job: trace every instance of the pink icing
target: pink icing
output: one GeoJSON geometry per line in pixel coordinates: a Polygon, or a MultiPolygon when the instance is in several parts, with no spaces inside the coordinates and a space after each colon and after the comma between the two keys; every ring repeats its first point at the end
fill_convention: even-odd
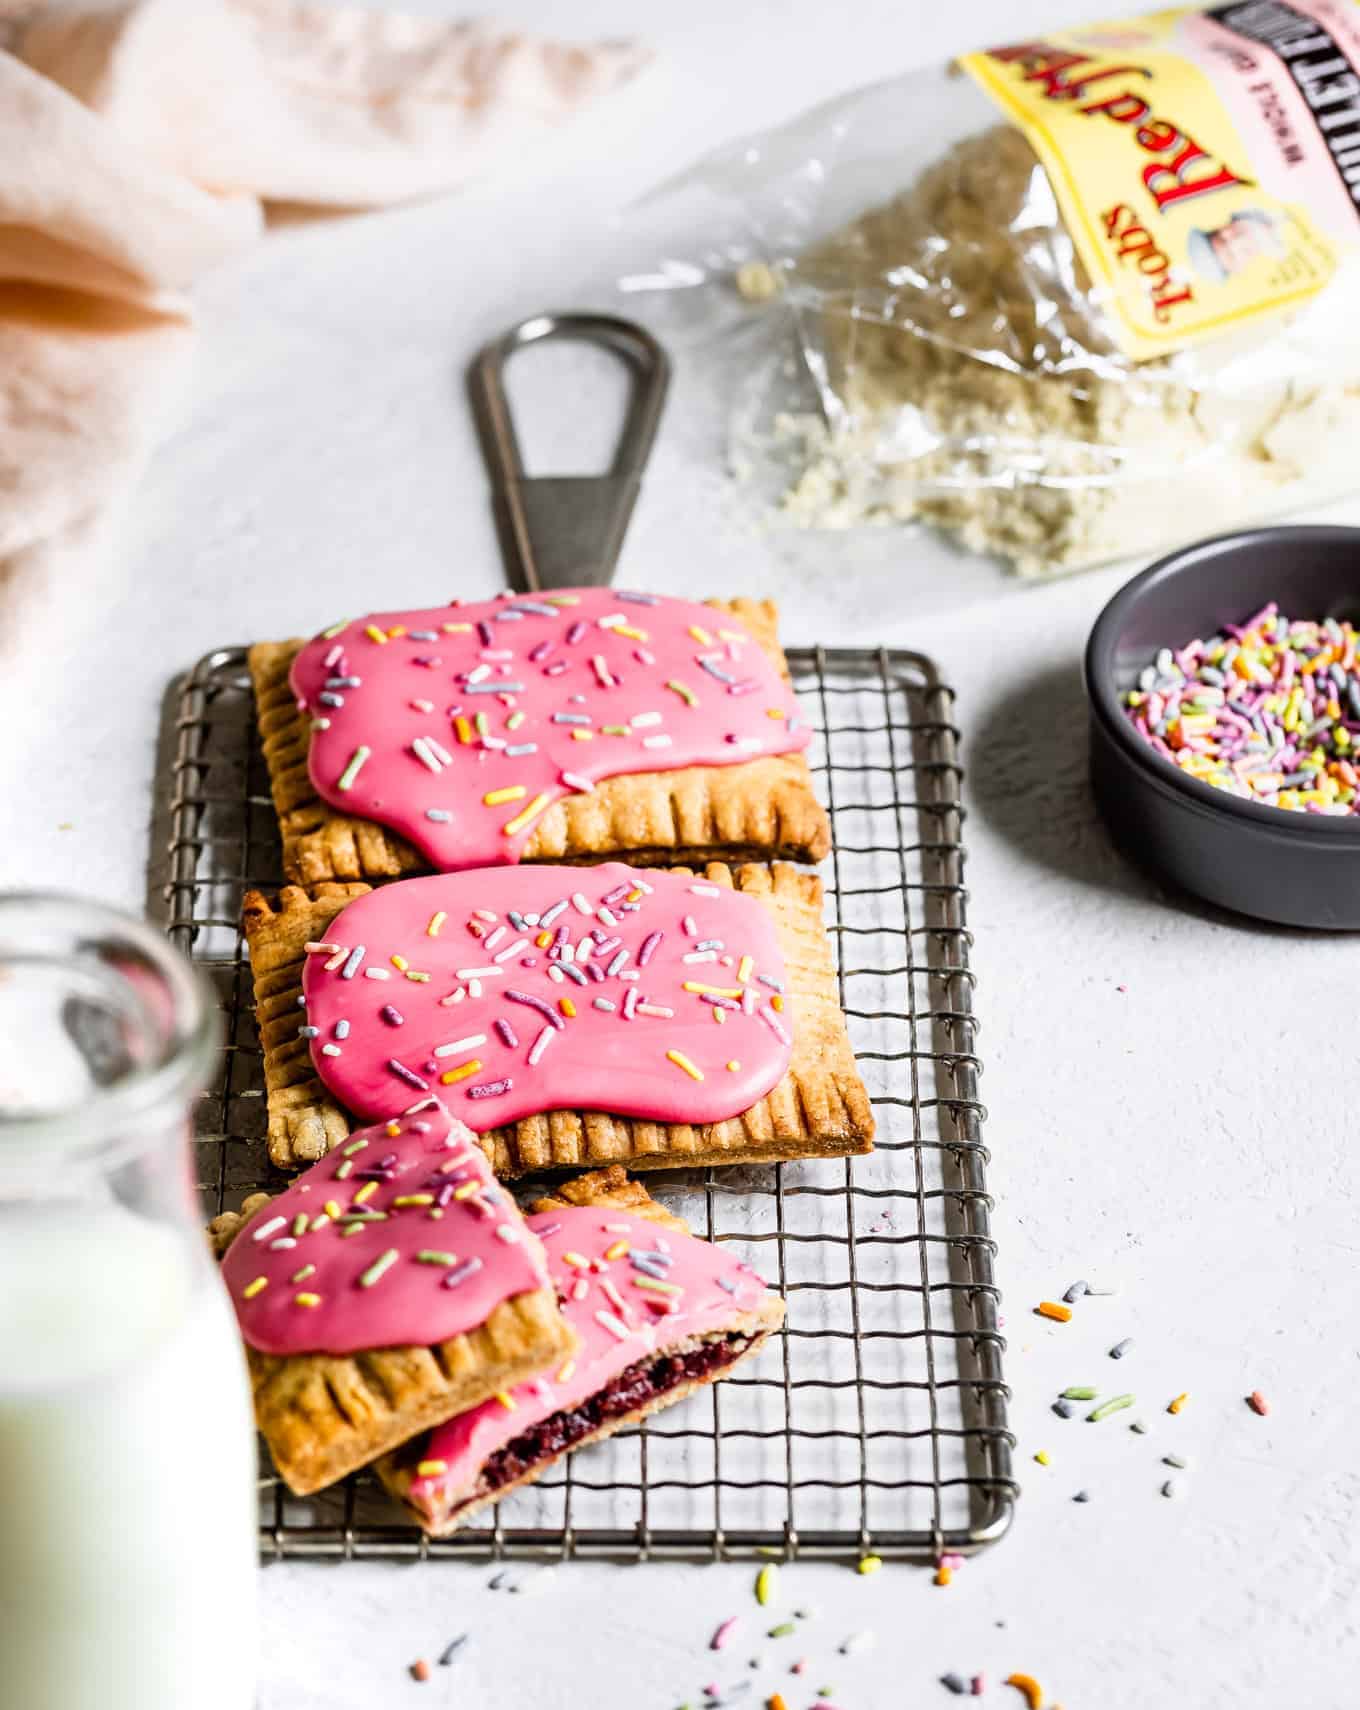
{"type": "Polygon", "coordinates": [[[485,1156],[469,1130],[432,1099],[395,1123],[362,1129],[262,1208],[231,1243],[221,1267],[246,1342],[261,1352],[280,1355],[311,1353],[349,1354],[379,1348],[434,1344],[479,1327],[501,1301],[543,1287],[547,1278],[543,1252],[510,1196],[493,1181],[485,1156]],[[349,1235],[343,1214],[357,1211],[377,1217],[349,1235]]]}
{"type": "Polygon", "coordinates": [[[552,1371],[512,1390],[513,1410],[496,1399],[456,1417],[432,1431],[421,1460],[444,1463],[444,1470],[414,1479],[410,1495],[416,1504],[434,1511],[444,1490],[464,1494],[489,1456],[549,1416],[580,1405],[628,1367],[661,1347],[730,1325],[734,1314],[754,1312],[766,1290],[763,1281],[717,1246],[607,1208],[573,1208],[535,1214],[527,1220],[546,1248],[550,1270],[568,1321],[581,1339],[577,1354],[552,1371]]]}
{"type": "Polygon", "coordinates": [[[308,770],[320,796],[337,809],[379,822],[401,834],[439,871],[516,862],[539,816],[554,801],[614,775],[726,764],[804,749],[809,740],[792,695],[760,647],[732,616],[699,604],[601,589],[582,589],[420,610],[381,613],[335,626],[305,645],[293,665],[290,685],[312,720],[308,770]]]}
{"type": "Polygon", "coordinates": [[[792,1018],[783,994],[784,969],[772,916],[757,900],[689,876],[609,864],[588,868],[534,866],[414,879],[376,889],[347,905],[308,957],[302,978],[313,1058],[320,1076],[347,1108],[370,1117],[394,1114],[424,1092],[436,1093],[478,1132],[552,1109],[588,1109],[666,1122],[710,1123],[737,1115],[757,1103],[784,1076],[790,1059],[792,1018]]]}

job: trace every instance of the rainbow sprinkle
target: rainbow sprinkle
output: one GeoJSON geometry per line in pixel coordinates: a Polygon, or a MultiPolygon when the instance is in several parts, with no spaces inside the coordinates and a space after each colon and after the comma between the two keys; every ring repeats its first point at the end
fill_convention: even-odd
{"type": "MultiPolygon", "coordinates": [[[[398,1260],[399,1254],[397,1248],[389,1248],[379,1255],[359,1277],[359,1286],[366,1289],[375,1285],[398,1260]]],[[[400,1204],[400,1200],[394,1200],[393,1204],[400,1204]]]]}
{"type": "Polygon", "coordinates": [[[551,799],[547,792],[540,792],[524,810],[509,821],[501,828],[505,836],[514,836],[524,829],[547,808],[551,799]]]}
{"type": "Polygon", "coordinates": [[[1133,728],[1165,760],[1199,781],[1238,797],[1280,809],[1338,816],[1360,813],[1360,775],[1354,762],[1360,736],[1360,680],[1356,673],[1357,632],[1349,621],[1288,619],[1272,601],[1239,625],[1229,625],[1206,641],[1196,639],[1177,650],[1163,647],[1122,700],[1133,728]]]}
{"type": "Polygon", "coordinates": [[[338,790],[348,792],[352,787],[365,763],[371,757],[371,748],[360,744],[354,751],[339,778],[336,786],[338,790]]]}
{"type": "Polygon", "coordinates": [[[1114,1397],[1094,1409],[1086,1416],[1088,1422],[1100,1422],[1115,1413],[1133,1406],[1136,1398],[1130,1393],[1114,1397]]]}
{"type": "Polygon", "coordinates": [[[1042,1688],[1034,1677],[1018,1672],[1007,1676],[1003,1684],[1013,1687],[1023,1695],[1029,1710],[1042,1710],[1044,1693],[1042,1688]]]}

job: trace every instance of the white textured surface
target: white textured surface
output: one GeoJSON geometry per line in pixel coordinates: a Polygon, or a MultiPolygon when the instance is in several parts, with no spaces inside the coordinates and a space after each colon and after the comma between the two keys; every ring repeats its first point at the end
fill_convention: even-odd
{"type": "MultiPolygon", "coordinates": [[[[791,641],[906,643],[934,654],[960,690],[972,800],[970,869],[993,1165],[1025,1496],[1011,1538],[938,1591],[923,1571],[785,1570],[786,1602],[817,1605],[802,1681],[775,1671],[795,1641],[736,1642],[717,1659],[702,1648],[718,1620],[737,1610],[760,1632],[747,1569],[563,1569],[531,1595],[488,1591],[489,1569],[291,1566],[264,1574],[268,1710],[399,1704],[673,1705],[763,1652],[760,1698],[777,1687],[797,1710],[825,1680],[844,1710],[947,1704],[940,1671],[1034,1672],[1067,1710],[1170,1706],[1340,1710],[1360,1656],[1355,1303],[1357,1169],[1341,1086],[1348,1069],[1355,963],[1352,942],[1248,927],[1166,899],[1111,852],[1086,794],[1079,646],[1121,571],[1026,591],[912,538],[884,543],[845,576],[838,541],[784,543],[724,533],[714,480],[663,442],[624,556],[629,579],[668,592],[729,588],[778,595],[791,641]],[[1057,1387],[1117,1377],[1137,1391],[1150,1434],[1058,1421],[1047,1409],[1057,1387]],[[1027,1308],[1079,1276],[1119,1279],[1122,1295],[1085,1304],[1068,1327],[1031,1319],[1027,1308]],[[401,1671],[463,1629],[474,1633],[468,1660],[418,1688],[401,1671]],[[1172,1445],[1193,1460],[1178,1503],[1158,1496],[1172,1445]],[[877,1648],[843,1659],[834,1646],[857,1628],[877,1629],[877,1648]],[[1127,1334],[1137,1345],[1115,1373],[1104,1349],[1127,1334]],[[1276,1406],[1262,1421],[1240,1399],[1258,1386],[1276,1406]],[[1302,1113],[1308,1076],[1330,1120],[1302,1113]],[[1175,1421],[1164,1402],[1184,1388],[1192,1400],[1175,1421]]],[[[459,372],[474,344],[516,315],[554,303],[585,269],[605,212],[714,142],[892,67],[1089,10],[1084,0],[923,8],[860,0],[850,23],[807,1],[643,7],[589,0],[570,9],[572,32],[645,30],[663,52],[655,71],[564,138],[547,171],[383,218],[288,229],[210,287],[194,402],[136,500],[120,563],[52,641],[50,681],[4,744],[20,775],[0,882],[66,886],[133,905],[142,898],[158,703],[172,675],[212,645],[308,630],[343,609],[491,591],[499,576],[459,372]]],[[[560,8],[518,0],[522,21],[568,27],[560,8]]]]}

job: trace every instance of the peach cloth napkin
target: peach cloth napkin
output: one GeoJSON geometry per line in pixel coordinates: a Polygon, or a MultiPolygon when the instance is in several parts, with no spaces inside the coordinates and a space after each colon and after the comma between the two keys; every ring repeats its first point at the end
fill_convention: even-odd
{"type": "Polygon", "coordinates": [[[196,278],[260,236],[270,201],[342,209],[386,204],[449,189],[488,170],[638,71],[647,56],[626,41],[575,46],[508,32],[487,23],[457,23],[292,0],[143,0],[106,11],[40,10],[0,0],[0,663],[8,663],[52,599],[80,603],[79,574],[97,565],[120,507],[183,389],[194,331],[188,291],[196,278]]]}

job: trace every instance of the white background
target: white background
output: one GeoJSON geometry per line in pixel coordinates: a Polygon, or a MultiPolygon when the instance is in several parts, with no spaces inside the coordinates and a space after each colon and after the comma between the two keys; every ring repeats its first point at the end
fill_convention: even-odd
{"type": "MultiPolygon", "coordinates": [[[[787,1599],[822,1611],[803,1642],[810,1686],[833,1682],[841,1710],[906,1710],[948,1702],[939,1673],[1032,1671],[1066,1710],[1167,1706],[1330,1710],[1355,1701],[1357,1635],[1356,1164],[1353,1154],[1355,948],[1350,940],[1252,928],[1167,897],[1113,853],[1088,801],[1079,650],[1091,621],[1128,566],[1032,590],[906,535],[844,560],[845,542],[733,533],[715,473],[663,441],[623,558],[628,581],[664,591],[777,595],[790,642],[905,644],[931,653],[958,687],[970,772],[970,875],[999,1236],[1024,1495],[1012,1536],[940,1591],[924,1570],[786,1569],[787,1599]],[[1151,1435],[1055,1420],[1048,1402],[1066,1382],[1106,1380],[1105,1348],[1127,1334],[1137,1345],[1117,1374],[1138,1392],[1151,1435]],[[1029,1308],[1079,1276],[1119,1280],[1120,1297],[1087,1304],[1065,1328],[1031,1318],[1029,1308]],[[1162,1500],[1160,1454],[1175,1446],[1193,1460],[1180,1502],[1162,1500]],[[877,1632],[874,1650],[838,1658],[837,1642],[862,1628],[877,1632]],[[1254,1387],[1275,1404],[1265,1421],[1242,1405],[1254,1387]],[[1162,1410],[1180,1389],[1192,1397],[1179,1421],[1162,1410]]],[[[381,217],[285,229],[202,290],[203,339],[192,400],[135,499],[118,572],[51,634],[49,679],[6,742],[21,772],[0,857],[0,881],[71,888],[135,906],[144,896],[155,730],[169,679],[211,646],[312,631],[341,612],[490,593],[500,575],[459,374],[475,344],[520,314],[554,305],[587,268],[608,212],[712,145],[884,72],[1084,14],[1091,2],[827,5],[689,0],[671,7],[513,0],[505,15],[576,35],[642,33],[659,49],[656,67],[529,162],[458,198],[381,217]]],[[[739,1610],[758,1631],[747,1568],[569,1568],[522,1595],[488,1590],[489,1568],[273,1566],[263,1574],[267,1710],[456,1703],[602,1710],[682,1704],[707,1680],[741,1678],[749,1640],[712,1659],[703,1648],[717,1621],[739,1610]],[[403,1667],[468,1629],[467,1660],[417,1687],[403,1667]]],[[[800,1710],[812,1695],[770,1665],[759,1681],[800,1710]]],[[[212,1542],[210,1483],[202,1494],[205,1551],[212,1542]]]]}

